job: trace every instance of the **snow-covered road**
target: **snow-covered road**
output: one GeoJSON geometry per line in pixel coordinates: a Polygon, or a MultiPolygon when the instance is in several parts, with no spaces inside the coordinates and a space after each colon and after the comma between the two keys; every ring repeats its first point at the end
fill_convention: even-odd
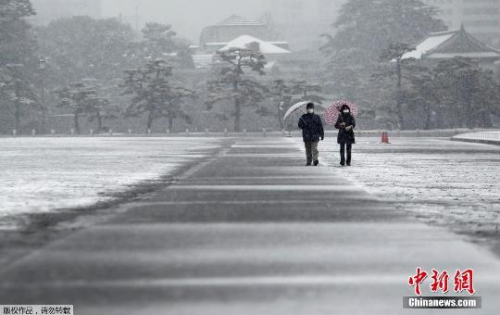
{"type": "MultiPolygon", "coordinates": [[[[163,175],[168,175],[183,165],[201,158],[214,151],[226,140],[205,138],[19,138],[0,138],[0,229],[11,228],[13,218],[21,214],[38,213],[64,208],[83,207],[111,199],[113,194],[121,192],[141,182],[154,181],[163,175]]],[[[500,236],[500,147],[450,141],[446,139],[414,138],[391,138],[391,145],[382,145],[376,138],[360,138],[354,148],[353,168],[339,168],[338,163],[337,143],[330,138],[320,145],[322,161],[347,178],[361,185],[367,190],[431,223],[448,226],[456,231],[482,236],[500,236]]],[[[297,138],[297,143],[302,146],[301,140],[297,138]]]]}
{"type": "Polygon", "coordinates": [[[447,226],[454,231],[471,235],[500,237],[500,147],[491,145],[454,142],[444,139],[418,138],[391,138],[391,145],[383,145],[378,138],[359,138],[353,149],[353,167],[343,169],[339,165],[338,146],[334,139],[328,139],[320,145],[323,162],[333,168],[347,178],[361,185],[367,190],[385,200],[392,201],[399,207],[430,223],[447,226]]]}
{"type": "Polygon", "coordinates": [[[45,212],[63,208],[85,207],[100,201],[109,201],[113,195],[141,182],[157,180],[161,176],[168,175],[181,166],[201,158],[220,146],[221,141],[217,139],[199,138],[4,138],[0,140],[0,228],[11,228],[18,215],[45,212]]]}

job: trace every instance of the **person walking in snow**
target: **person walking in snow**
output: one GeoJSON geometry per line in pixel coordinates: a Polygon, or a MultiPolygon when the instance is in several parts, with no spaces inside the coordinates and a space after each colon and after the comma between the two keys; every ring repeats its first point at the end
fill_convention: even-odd
{"type": "Polygon", "coordinates": [[[351,166],[352,152],[352,145],[355,144],[355,139],[354,130],[356,126],[355,119],[351,113],[351,110],[348,105],[343,105],[340,110],[340,114],[334,127],[339,130],[337,141],[340,146],[340,154],[341,160],[340,164],[343,166],[351,166]]]}
{"type": "Polygon", "coordinates": [[[311,166],[313,162],[316,167],[319,163],[318,157],[319,157],[318,145],[320,140],[324,140],[324,133],[323,124],[320,116],[314,113],[314,103],[307,103],[307,114],[303,115],[299,120],[298,127],[302,130],[303,136],[303,140],[305,144],[307,162],[306,166],[311,166]]]}

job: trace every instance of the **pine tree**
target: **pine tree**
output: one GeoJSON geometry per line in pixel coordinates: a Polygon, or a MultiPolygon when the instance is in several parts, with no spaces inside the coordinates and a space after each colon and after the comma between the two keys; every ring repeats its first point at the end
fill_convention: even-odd
{"type": "MultiPolygon", "coordinates": [[[[336,30],[334,35],[325,34],[326,42],[321,49],[327,58],[327,64],[325,68],[325,85],[331,87],[331,93],[336,94],[354,101],[364,108],[365,113],[376,110],[375,106],[385,109],[383,121],[388,124],[403,127],[404,122],[402,92],[403,88],[400,84],[402,76],[400,63],[395,63],[400,80],[395,81],[396,96],[391,95],[393,88],[386,90],[385,95],[381,95],[374,85],[382,85],[388,83],[385,79],[381,82],[374,81],[373,76],[379,67],[380,62],[387,63],[387,58],[383,59],[380,57],[389,50],[400,51],[400,47],[411,47],[432,32],[444,30],[445,26],[443,22],[436,18],[437,10],[433,7],[428,6],[419,0],[380,0],[376,1],[356,0],[348,0],[341,10],[339,17],[333,25],[336,30]],[[384,117],[387,115],[396,115],[395,119],[384,117]],[[394,104],[386,98],[391,98],[397,100],[394,104]],[[380,98],[382,102],[377,102],[373,97],[380,98]]],[[[384,85],[385,90],[389,85],[384,85]]]]}
{"type": "MultiPolygon", "coordinates": [[[[252,73],[256,73],[260,75],[264,75],[265,58],[261,53],[248,49],[233,48],[226,51],[217,52],[220,60],[220,67],[218,68],[217,79],[208,80],[209,98],[206,102],[210,110],[216,104],[226,100],[231,100],[234,105],[234,111],[231,113],[234,118],[234,128],[237,132],[241,131],[241,118],[243,115],[243,108],[249,106],[257,107],[259,103],[263,101],[268,92],[268,88],[256,80],[249,74],[244,71],[248,70],[252,73]]],[[[227,114],[223,119],[228,119],[227,114]]]]}
{"type": "Polygon", "coordinates": [[[495,79],[492,71],[482,69],[477,61],[460,57],[442,61],[435,67],[436,85],[440,90],[442,110],[448,115],[452,116],[457,124],[461,127],[466,127],[470,128],[479,127],[492,127],[491,114],[497,113],[500,101],[500,85],[495,79]]]}
{"type": "Polygon", "coordinates": [[[5,121],[0,121],[0,126],[4,126],[9,125],[19,132],[20,130],[23,116],[31,109],[39,109],[39,105],[37,101],[37,97],[34,91],[33,83],[32,68],[36,64],[35,51],[36,45],[30,33],[30,25],[27,23],[26,18],[36,14],[29,0],[2,0],[0,3],[0,117],[5,118],[5,121]],[[10,121],[15,121],[12,126],[10,121]]]}
{"type": "Polygon", "coordinates": [[[145,66],[132,70],[126,71],[127,76],[123,85],[124,93],[132,96],[131,103],[125,111],[125,115],[131,117],[136,117],[147,113],[147,131],[151,131],[155,120],[161,117],[169,118],[170,128],[172,128],[173,122],[176,118],[182,117],[189,123],[191,119],[184,111],[182,106],[183,102],[186,98],[194,97],[195,93],[188,89],[172,84],[170,81],[173,71],[173,67],[163,60],[149,61],[145,66]]]}
{"type": "Polygon", "coordinates": [[[167,60],[177,68],[194,69],[194,62],[190,51],[188,42],[177,37],[176,33],[170,25],[158,23],[147,23],[142,31],[143,38],[141,42],[137,44],[138,56],[146,60],[162,59],[167,60]]]}
{"type": "Polygon", "coordinates": [[[396,43],[413,44],[422,39],[431,32],[445,30],[446,28],[443,22],[436,18],[437,10],[433,7],[428,6],[419,0],[381,0],[377,1],[355,0],[349,0],[342,8],[339,16],[334,25],[336,29],[335,35],[325,35],[329,41],[322,48],[325,53],[330,56],[332,62],[363,66],[378,62],[381,55],[390,45],[396,43]]]}
{"type": "Polygon", "coordinates": [[[27,64],[33,56],[33,52],[35,48],[35,43],[29,33],[30,26],[25,19],[36,14],[29,0],[2,0],[0,3],[0,67],[10,63],[15,64],[27,64]]]}
{"type": "Polygon", "coordinates": [[[74,129],[77,134],[81,134],[80,118],[94,111],[94,104],[96,103],[97,95],[97,90],[93,87],[80,81],[79,83],[71,84],[65,87],[58,89],[54,92],[59,97],[59,102],[58,106],[62,108],[66,108],[70,110],[74,117],[74,129]]]}

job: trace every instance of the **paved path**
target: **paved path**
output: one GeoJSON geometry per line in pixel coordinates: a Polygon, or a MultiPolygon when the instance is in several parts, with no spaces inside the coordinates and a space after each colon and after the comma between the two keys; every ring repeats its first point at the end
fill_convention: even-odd
{"type": "Polygon", "coordinates": [[[451,138],[451,140],[456,141],[479,143],[495,145],[500,145],[500,131],[481,131],[483,132],[479,132],[469,133],[457,135],[451,138]]]}
{"type": "Polygon", "coordinates": [[[412,221],[330,170],[323,167],[305,167],[303,154],[292,140],[279,138],[255,139],[237,139],[232,147],[188,172],[175,184],[142,203],[130,204],[127,212],[120,214],[103,224],[78,232],[26,257],[0,275],[0,303],[49,304],[75,304],[78,315],[141,314],[209,315],[290,314],[439,314],[443,312],[402,310],[402,298],[414,292],[405,282],[417,267],[454,271],[458,268],[474,268],[476,272],[476,290],[483,299],[483,310],[471,312],[452,311],[457,314],[497,314],[500,307],[500,264],[493,255],[444,230],[412,221]]]}

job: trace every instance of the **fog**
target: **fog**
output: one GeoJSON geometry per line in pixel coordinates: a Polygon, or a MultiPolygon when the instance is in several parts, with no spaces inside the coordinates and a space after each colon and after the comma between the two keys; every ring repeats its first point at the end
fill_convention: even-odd
{"type": "Polygon", "coordinates": [[[180,37],[189,39],[192,43],[198,43],[201,31],[204,27],[213,25],[232,15],[239,15],[252,20],[258,20],[266,16],[271,18],[279,28],[275,28],[287,38],[290,43],[298,35],[317,39],[318,35],[324,33],[335,19],[339,8],[346,0],[249,0],[243,1],[225,0],[87,0],[31,0],[37,12],[37,16],[32,19],[36,24],[45,25],[60,18],[77,15],[88,15],[95,18],[118,18],[139,30],[148,22],[156,22],[172,25],[180,37]],[[297,28],[300,28],[302,34],[297,34],[297,28]]]}
{"type": "Polygon", "coordinates": [[[202,27],[216,23],[232,14],[236,14],[251,18],[257,18],[264,14],[267,9],[265,4],[271,1],[255,0],[238,1],[232,0],[123,0],[102,0],[102,14],[104,17],[121,16],[134,25],[137,23],[141,24],[148,21],[154,21],[172,24],[178,32],[179,36],[187,38],[193,41],[197,41],[202,27]]]}

